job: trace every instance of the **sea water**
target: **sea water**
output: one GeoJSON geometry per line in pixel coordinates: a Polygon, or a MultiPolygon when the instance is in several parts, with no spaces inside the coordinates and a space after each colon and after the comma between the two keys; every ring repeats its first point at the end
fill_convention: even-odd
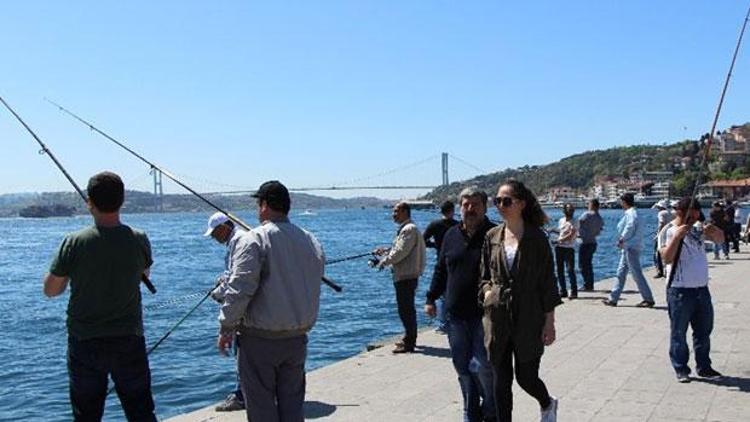
{"type": "MultiPolygon", "coordinates": [[[[66,218],[32,219],[0,219],[0,280],[3,290],[0,299],[0,420],[71,420],[66,363],[67,336],[65,322],[68,293],[49,299],[42,294],[42,279],[64,234],[92,224],[88,215],[66,218]]],[[[203,235],[208,213],[181,213],[177,214],[127,214],[122,217],[124,223],[146,231],[152,243],[154,263],[150,276],[158,291],[155,296],[143,289],[144,321],[147,344],[152,344],[198,302],[222,270],[225,248],[203,235]]],[[[347,358],[360,352],[370,343],[402,333],[402,327],[396,311],[395,296],[389,271],[378,271],[368,267],[366,258],[328,265],[326,275],[345,289],[338,294],[323,285],[319,320],[310,334],[307,369],[311,370],[347,358]]],[[[234,358],[220,356],[215,346],[218,329],[217,304],[208,299],[150,355],[153,394],[159,419],[197,409],[218,402],[233,390],[236,378],[234,358]]],[[[329,260],[367,252],[378,246],[388,246],[397,232],[390,209],[292,211],[290,217],[293,222],[315,234],[321,242],[329,260]]],[[[599,279],[614,276],[619,255],[616,245],[616,225],[622,210],[601,210],[605,225],[594,260],[595,276],[599,279]]],[[[428,250],[427,272],[420,280],[417,296],[418,323],[421,328],[433,324],[421,311],[435,260],[434,250],[428,250]]],[[[645,237],[641,262],[651,266],[656,214],[653,210],[638,210],[645,221],[645,237]]],[[[106,406],[104,420],[125,420],[116,394],[110,394],[106,406]]],[[[439,216],[436,211],[413,211],[413,218],[421,229],[439,216]]],[[[252,225],[258,224],[253,213],[238,215],[252,225]]],[[[561,215],[560,210],[548,210],[553,225],[561,215]]],[[[496,210],[490,209],[491,220],[500,220],[496,210]]]]}

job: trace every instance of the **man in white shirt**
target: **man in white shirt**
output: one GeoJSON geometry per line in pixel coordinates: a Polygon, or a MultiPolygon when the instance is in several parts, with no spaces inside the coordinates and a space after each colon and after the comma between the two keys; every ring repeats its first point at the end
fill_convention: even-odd
{"type": "Polygon", "coordinates": [[[557,244],[555,248],[555,257],[558,283],[561,297],[568,297],[568,291],[565,278],[566,267],[567,267],[568,279],[570,286],[570,299],[576,299],[578,295],[577,282],[575,271],[575,245],[577,233],[576,221],[573,219],[575,208],[572,204],[566,203],[563,208],[564,216],[559,219],[557,232],[559,233],[557,244]]]}
{"type": "MultiPolygon", "coordinates": [[[[667,200],[663,199],[654,204],[653,208],[658,210],[657,218],[658,224],[656,234],[657,232],[657,237],[662,228],[672,220],[672,214],[666,209],[670,206],[667,200]]],[[[656,278],[660,278],[664,277],[664,266],[658,248],[658,238],[654,245],[654,263],[657,270],[656,278]]]]}
{"type": "Polygon", "coordinates": [[[661,230],[658,236],[659,251],[666,266],[667,276],[667,299],[670,322],[670,360],[675,370],[678,381],[682,383],[690,382],[689,349],[686,340],[688,324],[693,330],[693,345],[698,376],[706,378],[718,378],[722,375],[711,367],[710,353],[710,335],[713,328],[713,309],[710,292],[708,288],[708,263],[703,243],[703,235],[716,243],[724,242],[724,232],[712,224],[705,224],[702,234],[693,226],[699,219],[700,206],[697,200],[687,197],[679,201],[675,206],[675,219],[661,230]]]}

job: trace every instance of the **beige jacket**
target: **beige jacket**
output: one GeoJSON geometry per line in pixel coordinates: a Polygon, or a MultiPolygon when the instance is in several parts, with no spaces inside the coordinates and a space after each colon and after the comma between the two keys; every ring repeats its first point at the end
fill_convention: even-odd
{"type": "Polygon", "coordinates": [[[392,273],[394,282],[413,279],[418,279],[424,271],[426,262],[426,248],[424,240],[417,226],[409,219],[402,224],[389,252],[380,262],[380,266],[392,266],[392,273]]]}

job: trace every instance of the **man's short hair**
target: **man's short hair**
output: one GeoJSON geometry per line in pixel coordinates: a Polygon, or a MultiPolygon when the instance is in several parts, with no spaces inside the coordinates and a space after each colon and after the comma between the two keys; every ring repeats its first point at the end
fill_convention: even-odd
{"type": "Polygon", "coordinates": [[[696,199],[691,197],[683,197],[674,207],[675,210],[685,211],[689,209],[701,210],[700,202],[696,199]]]}
{"type": "Polygon", "coordinates": [[[290,195],[288,189],[280,182],[276,180],[264,182],[255,193],[251,195],[261,201],[266,201],[268,207],[275,211],[281,212],[285,214],[289,213],[291,205],[290,195]]]}
{"type": "Polygon", "coordinates": [[[400,202],[396,204],[396,209],[401,211],[405,211],[407,216],[411,217],[411,209],[410,205],[406,202],[400,202]]]}
{"type": "Polygon", "coordinates": [[[109,213],[118,211],[124,202],[124,185],[121,179],[116,173],[105,171],[92,176],[88,181],[87,190],[88,197],[91,202],[99,211],[109,213]]]}
{"type": "Polygon", "coordinates": [[[476,186],[470,186],[465,188],[460,192],[459,197],[459,202],[462,202],[464,198],[475,197],[479,197],[485,206],[488,199],[488,195],[484,191],[480,189],[476,186]]]}
{"type": "Polygon", "coordinates": [[[447,214],[455,211],[455,205],[452,201],[448,200],[447,200],[441,204],[440,210],[441,214],[445,215],[447,214]]]}
{"type": "Polygon", "coordinates": [[[629,206],[634,206],[634,200],[635,202],[634,195],[631,193],[625,193],[620,196],[620,198],[623,202],[629,206]]]}
{"type": "Polygon", "coordinates": [[[600,203],[598,199],[594,198],[589,201],[591,205],[592,206],[596,209],[599,209],[600,207],[600,203]]]}

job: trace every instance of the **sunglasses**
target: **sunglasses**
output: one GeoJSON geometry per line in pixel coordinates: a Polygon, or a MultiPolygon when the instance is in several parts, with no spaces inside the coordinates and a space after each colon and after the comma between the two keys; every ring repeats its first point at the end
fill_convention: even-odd
{"type": "Polygon", "coordinates": [[[503,197],[499,196],[492,199],[495,206],[500,207],[511,207],[514,201],[514,198],[507,196],[503,197]]]}

